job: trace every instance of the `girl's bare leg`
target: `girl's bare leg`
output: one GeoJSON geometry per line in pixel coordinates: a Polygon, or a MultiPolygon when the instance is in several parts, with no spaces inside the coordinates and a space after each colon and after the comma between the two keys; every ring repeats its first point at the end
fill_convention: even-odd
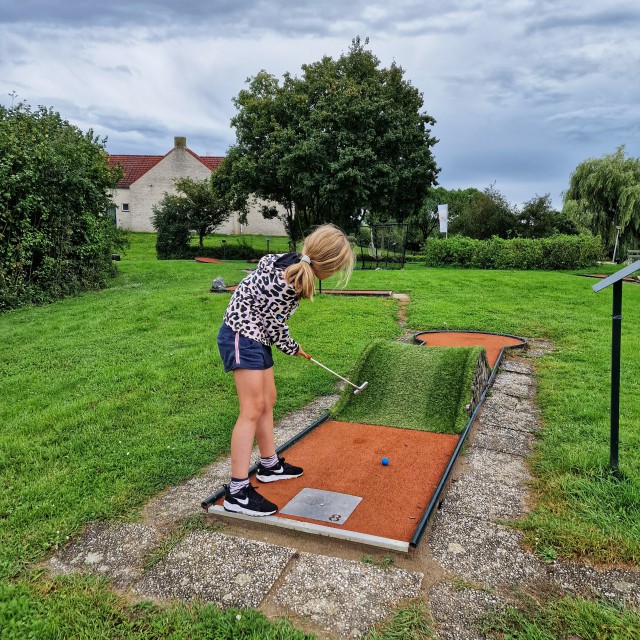
{"type": "Polygon", "coordinates": [[[234,428],[231,440],[231,476],[237,478],[247,477],[249,468],[254,439],[257,440],[261,457],[269,457],[275,453],[273,426],[273,408],[275,404],[277,395],[274,377],[273,368],[265,370],[258,370],[240,369],[234,370],[234,378],[239,399],[240,409],[238,419],[234,428]]]}
{"type": "Polygon", "coordinates": [[[258,420],[255,434],[259,447],[261,457],[266,458],[275,454],[274,435],[273,408],[275,404],[277,395],[274,377],[274,370],[271,368],[263,371],[263,394],[264,404],[263,411],[258,420]]]}

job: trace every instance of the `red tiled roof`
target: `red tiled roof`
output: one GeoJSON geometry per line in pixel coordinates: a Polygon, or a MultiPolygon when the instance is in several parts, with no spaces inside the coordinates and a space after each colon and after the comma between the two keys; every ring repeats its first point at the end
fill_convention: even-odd
{"type": "Polygon", "coordinates": [[[208,156],[200,156],[195,153],[187,148],[186,151],[201,162],[208,168],[212,171],[215,171],[220,165],[224,159],[224,157],[208,156]]]}
{"type": "Polygon", "coordinates": [[[128,155],[109,155],[109,163],[111,168],[121,164],[124,171],[124,177],[117,185],[118,188],[127,188],[141,177],[157,164],[165,156],[128,155]]]}
{"type": "MultiPolygon", "coordinates": [[[[121,164],[124,172],[124,176],[117,186],[119,188],[127,188],[139,179],[170,153],[173,149],[164,156],[136,155],[109,155],[109,163],[111,168],[121,164]]],[[[200,156],[187,148],[186,151],[203,164],[213,172],[218,168],[224,159],[224,157],[208,156],[200,156]]]]}

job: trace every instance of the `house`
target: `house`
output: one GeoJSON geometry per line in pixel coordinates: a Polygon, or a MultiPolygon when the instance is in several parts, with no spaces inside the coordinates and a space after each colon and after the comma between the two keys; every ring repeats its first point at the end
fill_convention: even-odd
{"type": "MultiPolygon", "coordinates": [[[[124,176],[117,186],[112,198],[116,206],[115,219],[119,227],[135,231],[155,231],[151,222],[154,206],[160,203],[166,193],[176,193],[175,184],[176,179],[188,177],[194,180],[203,180],[209,178],[225,158],[213,156],[200,156],[188,148],[185,137],[174,137],[174,148],[163,156],[139,155],[109,155],[109,161],[111,168],[119,165],[123,168],[124,176]]],[[[232,214],[228,220],[215,230],[218,234],[243,234],[286,235],[282,221],[276,218],[269,220],[264,219],[259,210],[259,204],[254,202],[249,211],[246,225],[240,225],[237,213],[232,214]]]]}

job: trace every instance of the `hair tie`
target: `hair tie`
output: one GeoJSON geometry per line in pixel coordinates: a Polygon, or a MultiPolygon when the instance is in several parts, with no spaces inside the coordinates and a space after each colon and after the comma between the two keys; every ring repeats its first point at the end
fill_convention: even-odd
{"type": "Polygon", "coordinates": [[[310,265],[312,264],[310,259],[309,256],[306,255],[302,255],[300,259],[301,262],[305,262],[310,265]]]}

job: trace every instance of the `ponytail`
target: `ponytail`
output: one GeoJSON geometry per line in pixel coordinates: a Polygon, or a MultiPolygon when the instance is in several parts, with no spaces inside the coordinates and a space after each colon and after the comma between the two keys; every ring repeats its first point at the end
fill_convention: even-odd
{"type": "Polygon", "coordinates": [[[294,288],[298,297],[312,300],[315,290],[315,283],[316,275],[312,267],[309,263],[302,261],[288,267],[285,271],[285,281],[294,288]]]}
{"type": "Polygon", "coordinates": [[[319,227],[310,235],[304,241],[301,261],[288,267],[285,271],[285,281],[294,288],[299,298],[313,299],[316,278],[323,279],[340,272],[341,276],[341,284],[346,285],[351,274],[355,258],[351,244],[345,234],[335,226],[328,224],[319,227]]]}

